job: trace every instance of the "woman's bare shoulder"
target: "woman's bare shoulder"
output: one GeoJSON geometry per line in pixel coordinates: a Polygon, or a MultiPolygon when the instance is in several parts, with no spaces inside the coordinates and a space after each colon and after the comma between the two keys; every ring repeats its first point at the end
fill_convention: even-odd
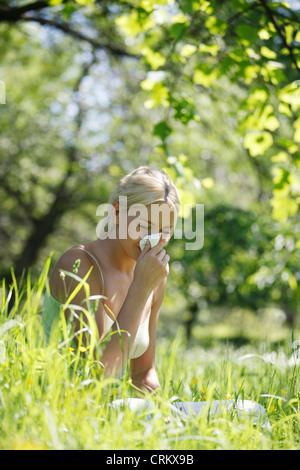
{"type": "Polygon", "coordinates": [[[82,279],[88,272],[91,267],[93,267],[88,278],[88,282],[92,290],[94,285],[99,285],[99,283],[96,263],[90,255],[84,251],[73,246],[64,252],[57,261],[53,269],[49,280],[49,284],[51,293],[56,299],[60,300],[61,298],[63,301],[65,296],[64,291],[72,281],[72,286],[74,286],[76,281],[70,276],[66,274],[63,280],[60,273],[63,271],[67,271],[72,273],[77,261],[77,270],[76,275],[82,279]]]}
{"type": "Polygon", "coordinates": [[[80,259],[80,266],[82,262],[84,265],[88,261],[92,261],[89,256],[85,251],[81,250],[78,249],[77,246],[73,246],[64,252],[57,261],[53,269],[53,270],[52,274],[56,273],[61,269],[67,270],[69,271],[73,269],[73,266],[77,260],[78,259],[80,259]]]}

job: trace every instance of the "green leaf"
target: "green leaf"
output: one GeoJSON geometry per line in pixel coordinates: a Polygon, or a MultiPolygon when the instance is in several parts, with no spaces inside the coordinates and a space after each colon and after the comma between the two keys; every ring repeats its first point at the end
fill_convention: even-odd
{"type": "Polygon", "coordinates": [[[81,5],[91,5],[95,3],[95,0],[75,0],[75,2],[81,5]]]}
{"type": "Polygon", "coordinates": [[[294,27],[291,25],[286,25],[285,27],[285,31],[286,41],[289,46],[292,43],[293,39],[293,35],[294,27]]]}
{"type": "Polygon", "coordinates": [[[293,111],[297,111],[300,107],[300,85],[299,80],[296,80],[287,85],[278,92],[278,96],[280,100],[284,103],[291,105],[292,112],[293,111]]]}
{"type": "Polygon", "coordinates": [[[198,65],[194,73],[193,78],[194,83],[197,84],[203,85],[205,87],[210,87],[214,81],[215,81],[218,76],[218,69],[216,68],[212,69],[205,63],[203,63],[198,65]]]}
{"type": "Polygon", "coordinates": [[[288,104],[284,103],[280,103],[278,107],[278,111],[282,114],[284,114],[288,117],[292,117],[293,115],[293,114],[288,104]]]}
{"type": "Polygon", "coordinates": [[[295,130],[294,135],[294,139],[296,142],[300,142],[300,117],[299,117],[294,121],[293,126],[295,130]]]}
{"type": "Polygon", "coordinates": [[[200,121],[200,117],[196,109],[192,100],[188,98],[180,100],[175,100],[173,96],[171,100],[172,107],[173,107],[175,111],[174,118],[179,120],[185,125],[186,125],[192,120],[194,120],[198,122],[200,121]]]}
{"type": "Polygon", "coordinates": [[[239,128],[243,131],[252,129],[256,131],[260,131],[265,130],[274,131],[279,128],[280,124],[274,113],[273,107],[268,104],[264,104],[261,106],[257,105],[255,111],[250,113],[240,124],[239,128]]]}
{"type": "Polygon", "coordinates": [[[248,46],[254,42],[258,40],[258,34],[257,29],[249,25],[245,24],[241,24],[235,30],[243,45],[248,46]]]}
{"type": "Polygon", "coordinates": [[[254,64],[252,65],[248,65],[242,69],[240,70],[243,70],[243,74],[245,78],[245,83],[247,84],[251,84],[254,79],[257,78],[260,70],[260,66],[258,64],[254,64]]]}
{"type": "Polygon", "coordinates": [[[206,189],[210,189],[214,186],[214,182],[213,178],[209,177],[205,177],[207,178],[203,178],[201,181],[202,186],[206,189]]]}
{"type": "Polygon", "coordinates": [[[283,189],[287,191],[288,193],[289,189],[289,182],[290,184],[289,178],[290,174],[285,168],[279,167],[274,167],[272,170],[273,176],[274,188],[279,189],[283,189]]]}
{"type": "Polygon", "coordinates": [[[180,55],[184,57],[186,57],[190,56],[196,52],[197,50],[197,46],[190,44],[185,44],[182,48],[180,52],[180,55]]]}
{"type": "Polygon", "coordinates": [[[287,78],[285,74],[282,69],[284,68],[284,66],[281,62],[275,61],[270,60],[270,61],[265,62],[264,66],[260,68],[260,73],[266,82],[270,81],[273,85],[277,85],[281,82],[285,81],[287,78]]]}
{"type": "Polygon", "coordinates": [[[180,39],[183,37],[188,27],[189,26],[185,23],[174,23],[170,28],[170,36],[178,41],[180,39]]]}
{"type": "Polygon", "coordinates": [[[216,43],[209,45],[201,43],[199,46],[199,51],[208,53],[209,54],[213,56],[216,56],[218,53],[220,49],[220,48],[219,44],[216,43]]]}
{"type": "Polygon", "coordinates": [[[288,282],[288,283],[291,289],[293,290],[297,289],[298,286],[297,281],[294,275],[289,271],[288,272],[288,280],[287,278],[288,282]]]}
{"type": "Polygon", "coordinates": [[[165,64],[166,60],[166,59],[161,53],[153,51],[150,47],[146,46],[142,47],[141,52],[144,56],[146,60],[153,70],[157,70],[157,69],[165,64]]]}
{"type": "Polygon", "coordinates": [[[273,144],[273,139],[272,135],[268,132],[254,132],[247,133],[244,139],[244,147],[249,150],[250,155],[254,157],[258,155],[264,154],[267,149],[273,144]]]}
{"type": "Polygon", "coordinates": [[[248,108],[250,109],[254,109],[258,106],[260,106],[266,102],[268,98],[269,94],[267,89],[262,87],[255,87],[249,97],[247,98],[246,103],[248,108]]]}
{"type": "Polygon", "coordinates": [[[285,223],[289,216],[293,216],[297,212],[298,208],[298,203],[293,199],[287,196],[285,191],[278,190],[274,190],[274,197],[270,201],[270,203],[273,208],[272,214],[272,218],[281,222],[281,223],[285,223]]]}
{"type": "Polygon", "coordinates": [[[116,18],[115,22],[122,32],[126,35],[130,37],[135,36],[150,29],[155,26],[155,22],[153,21],[149,15],[142,15],[140,11],[133,9],[131,13],[122,15],[116,18]]]}
{"type": "Polygon", "coordinates": [[[276,143],[280,146],[285,147],[286,149],[290,154],[294,154],[298,151],[299,147],[294,141],[287,138],[282,137],[278,137],[276,143]]]}
{"type": "Polygon", "coordinates": [[[184,0],[189,2],[192,3],[192,10],[188,11],[189,13],[193,13],[193,11],[206,11],[207,15],[208,14],[212,13],[211,1],[203,0],[184,0]]]}
{"type": "Polygon", "coordinates": [[[205,22],[205,25],[209,32],[214,35],[215,34],[224,35],[224,33],[227,28],[227,23],[224,21],[216,17],[217,16],[210,15],[205,22]]]}
{"type": "Polygon", "coordinates": [[[165,143],[166,138],[171,134],[172,130],[165,121],[160,121],[159,123],[154,126],[154,135],[160,137],[163,143],[164,141],[165,143]]]}
{"type": "Polygon", "coordinates": [[[258,34],[260,39],[263,40],[268,40],[271,36],[270,32],[266,29],[264,28],[262,29],[258,32],[258,34]]]}
{"type": "Polygon", "coordinates": [[[267,47],[266,46],[262,46],[260,49],[260,51],[261,55],[269,59],[276,59],[277,56],[276,52],[275,52],[271,50],[267,47]]]}
{"type": "Polygon", "coordinates": [[[170,103],[169,100],[169,91],[167,87],[162,83],[155,83],[152,87],[152,91],[149,99],[145,101],[144,106],[149,109],[153,108],[153,107],[161,105],[164,107],[168,107],[170,103]]]}
{"type": "Polygon", "coordinates": [[[64,7],[62,11],[62,17],[66,19],[69,19],[71,16],[76,10],[76,6],[73,4],[67,3],[63,5],[65,6],[64,7]]]}
{"type": "Polygon", "coordinates": [[[244,9],[244,1],[242,0],[231,0],[231,2],[230,2],[233,8],[240,10],[244,9]]]}
{"type": "Polygon", "coordinates": [[[284,162],[288,160],[288,154],[286,152],[282,151],[271,157],[271,161],[276,163],[280,162],[284,162]]]}

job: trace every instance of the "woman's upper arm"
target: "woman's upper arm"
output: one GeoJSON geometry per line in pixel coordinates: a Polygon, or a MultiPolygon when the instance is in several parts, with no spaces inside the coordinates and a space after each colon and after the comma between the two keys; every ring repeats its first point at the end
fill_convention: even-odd
{"type": "MultiPolygon", "coordinates": [[[[83,279],[91,268],[91,272],[85,282],[89,285],[89,296],[96,295],[103,295],[103,286],[99,269],[96,264],[87,253],[75,249],[71,249],[64,253],[56,264],[51,275],[49,282],[50,289],[52,296],[62,303],[66,302],[69,296],[80,283],[80,281],[75,279],[66,273],[63,280],[60,274],[61,270],[66,271],[73,272],[74,263],[79,259],[80,263],[77,269],[76,276],[83,279]]],[[[87,308],[86,295],[84,285],[83,285],[72,299],[71,304],[87,308]]],[[[95,318],[98,328],[100,337],[103,331],[104,324],[102,303],[100,298],[98,307],[95,313],[95,318]]],[[[74,322],[76,332],[80,329],[80,320],[74,316],[70,317],[71,313],[71,309],[65,308],[65,314],[66,318],[74,322]]],[[[88,321],[83,312],[82,317],[83,321],[88,321]]],[[[74,312],[79,314],[81,312],[79,309],[74,312]]]]}

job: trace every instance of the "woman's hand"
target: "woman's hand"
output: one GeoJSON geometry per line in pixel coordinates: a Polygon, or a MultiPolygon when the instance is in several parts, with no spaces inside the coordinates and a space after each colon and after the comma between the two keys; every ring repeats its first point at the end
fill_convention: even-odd
{"type": "Polygon", "coordinates": [[[160,242],[152,248],[150,243],[148,240],[145,246],[137,260],[134,272],[133,282],[141,287],[141,289],[148,289],[150,294],[157,286],[169,273],[169,266],[168,264],[170,257],[163,248],[163,243],[160,242]]]}

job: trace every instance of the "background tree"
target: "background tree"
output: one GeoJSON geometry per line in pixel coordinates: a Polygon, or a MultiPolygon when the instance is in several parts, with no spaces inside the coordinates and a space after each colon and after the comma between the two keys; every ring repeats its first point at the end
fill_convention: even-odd
{"type": "Polygon", "coordinates": [[[170,272],[171,284],[176,291],[183,286],[187,312],[191,313],[186,321],[188,336],[204,301],[212,305],[247,305],[254,309],[268,303],[282,305],[291,324],[295,323],[299,301],[299,183],[300,98],[299,87],[299,11],[283,2],[230,0],[226,2],[185,0],[95,1],[80,0],[76,2],[51,0],[32,2],[0,2],[0,78],[6,82],[6,105],[0,105],[0,174],[1,276],[10,281],[11,266],[18,277],[30,267],[37,274],[50,250],[54,248],[55,258],[72,244],[95,237],[96,207],[107,200],[109,192],[124,173],[141,164],[151,164],[165,168],[179,188],[183,204],[203,203],[205,207],[205,245],[198,253],[187,253],[178,240],[168,246],[175,264],[170,272]]]}

